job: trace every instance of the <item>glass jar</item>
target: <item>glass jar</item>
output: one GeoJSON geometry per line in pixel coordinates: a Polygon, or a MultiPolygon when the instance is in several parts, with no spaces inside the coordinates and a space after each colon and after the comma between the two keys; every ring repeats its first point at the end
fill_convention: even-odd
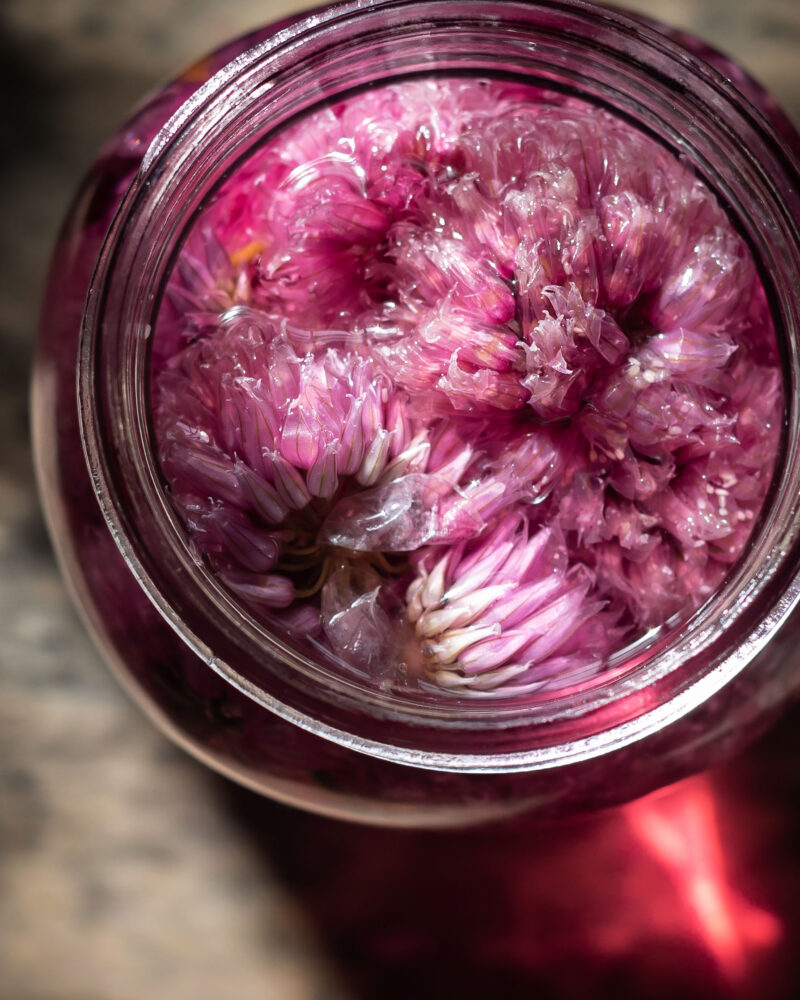
{"type": "Polygon", "coordinates": [[[800,595],[800,442],[797,405],[800,380],[800,176],[792,152],[799,139],[765,94],[731,64],[688,40],[670,38],[643,20],[574,0],[543,2],[401,2],[369,0],[325,8],[239,40],[197,65],[145,104],[102,152],[71,209],[56,249],[43,311],[33,393],[36,462],[45,511],[64,575],[103,654],[127,690],[174,740],[209,765],[263,794],[325,814],[391,825],[461,825],[530,810],[549,815],[619,803],[708,765],[756,735],[800,686],[800,663],[793,660],[800,617],[790,615],[800,595]],[[609,108],[686,158],[724,204],[757,260],[779,336],[785,382],[785,422],[777,469],[765,507],[744,554],[710,600],[688,619],[585,685],[533,702],[416,701],[333,675],[304,648],[290,648],[247,615],[194,557],[169,508],[153,453],[147,403],[148,349],[165,280],[180,241],[211,191],[273,131],[325,101],[372,83],[436,72],[509,76],[557,89],[609,108]]]}

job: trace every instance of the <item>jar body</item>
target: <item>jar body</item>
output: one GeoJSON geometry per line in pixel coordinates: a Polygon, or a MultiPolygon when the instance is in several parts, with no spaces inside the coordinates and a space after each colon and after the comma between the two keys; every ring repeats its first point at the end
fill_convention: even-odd
{"type": "MultiPolygon", "coordinates": [[[[97,501],[94,477],[87,467],[75,391],[82,312],[92,273],[111,220],[153,140],[166,121],[188,101],[209,74],[282,27],[277,25],[226,47],[149,101],[103,151],[75,202],[56,248],[44,305],[34,380],[34,414],[37,469],[49,526],[65,576],[101,650],[127,689],[175,740],[214,768],[272,797],[323,813],[353,820],[400,825],[448,825],[470,823],[533,810],[544,816],[605,806],[634,797],[701,768],[729,754],[760,732],[800,686],[800,666],[792,662],[800,620],[783,606],[780,630],[771,629],[768,641],[749,654],[744,668],[688,710],[676,703],[672,718],[666,710],[657,726],[634,727],[598,752],[589,745],[541,765],[500,768],[440,766],[423,752],[392,760],[339,733],[336,739],[307,717],[293,721],[237,687],[215,667],[215,649],[205,655],[155,606],[129,560],[122,554],[97,501]]],[[[634,693],[643,706],[658,699],[655,683],[634,693]]],[[[794,142],[786,121],[775,115],[775,127],[794,142]]],[[[787,565],[782,586],[793,577],[787,565]]],[[[618,723],[610,705],[609,725],[618,723]]],[[[766,98],[760,110],[773,113],[766,98]]]]}

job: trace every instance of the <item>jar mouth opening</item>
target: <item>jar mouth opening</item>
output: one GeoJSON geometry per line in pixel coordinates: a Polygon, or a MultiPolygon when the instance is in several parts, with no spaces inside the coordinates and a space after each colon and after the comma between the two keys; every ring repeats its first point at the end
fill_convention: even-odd
{"type": "MultiPolygon", "coordinates": [[[[589,681],[530,699],[496,697],[487,702],[399,696],[321,667],[250,616],[193,553],[165,494],[151,439],[146,387],[149,377],[149,341],[169,270],[196,209],[223,180],[230,154],[240,159],[253,154],[253,120],[246,115],[260,101],[285,102],[287,114],[273,129],[331,99],[320,83],[300,109],[280,91],[289,66],[305,66],[307,75],[338,51],[340,59],[378,30],[385,82],[413,72],[454,72],[452,65],[438,66],[437,30],[458,34],[460,46],[446,51],[457,71],[497,76],[498,65],[479,65],[468,25],[497,41],[513,26],[524,59],[538,59],[539,46],[530,40],[546,26],[576,42],[576,28],[602,20],[604,39],[590,41],[592,52],[603,46],[608,67],[629,59],[632,34],[644,55],[637,73],[650,69],[667,95],[676,84],[668,75],[702,78],[704,87],[729,103],[730,111],[764,133],[767,126],[744,108],[731,87],[678,46],[628,18],[575,0],[550,3],[397,3],[381,0],[340,6],[305,18],[220,71],[167,123],[152,144],[112,226],[100,258],[83,324],[79,392],[87,458],[104,515],[129,566],[159,611],[211,668],[267,709],[331,740],[401,763],[471,771],[529,769],[605,752],[669,724],[701,703],[744,668],[779,625],[798,596],[798,582],[776,589],[775,577],[797,546],[795,509],[798,497],[797,416],[787,388],[784,440],[772,487],[747,548],[715,593],[701,608],[660,628],[615,654],[607,669],[589,681]],[[403,32],[425,52],[415,67],[399,50],[403,32]],[[463,747],[463,734],[485,733],[488,752],[474,753],[463,747]],[[158,552],[153,552],[141,537],[143,523],[158,530],[158,552]],[[214,166],[201,171],[195,161],[199,150],[213,151],[214,166]],[[392,744],[381,739],[384,724],[400,727],[399,738],[392,744]],[[737,641],[732,648],[719,633],[738,625],[737,641]],[[160,226],[162,245],[155,253],[151,239],[160,226]],[[272,661],[259,671],[259,652],[272,661]],[[165,555],[171,562],[167,579],[162,573],[165,555]],[[313,690],[298,691],[304,680],[313,690]]],[[[777,289],[774,273],[762,275],[772,298],[778,337],[782,337],[787,384],[798,384],[796,305],[777,289]]],[[[775,225],[759,236],[749,219],[747,235],[759,259],[775,225]]],[[[555,86],[564,68],[547,62],[537,65],[543,82],[555,86]]],[[[698,133],[671,147],[680,153],[704,137],[698,133]]],[[[656,121],[644,119],[636,126],[654,131],[656,121]]],[[[736,204],[735,190],[721,192],[728,203],[736,204]]],[[[596,104],[601,98],[576,89],[576,93],[596,104]]],[[[614,110],[634,117],[633,104],[614,110]]],[[[718,108],[708,128],[720,125],[718,108]]]]}

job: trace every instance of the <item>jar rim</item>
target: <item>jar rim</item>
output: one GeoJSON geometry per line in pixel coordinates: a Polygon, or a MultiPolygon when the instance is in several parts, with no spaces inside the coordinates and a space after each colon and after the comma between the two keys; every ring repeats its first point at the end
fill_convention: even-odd
{"type": "MultiPolygon", "coordinates": [[[[213,148],[217,170],[230,152],[250,149],[241,129],[265,94],[271,102],[289,67],[317,67],[322,59],[381,27],[381,42],[395,61],[386,67],[385,80],[407,71],[385,34],[425,30],[428,46],[439,28],[467,40],[471,23],[493,38],[514,24],[518,42],[549,27],[563,32],[602,21],[604,45],[614,38],[617,48],[605,56],[649,71],[665,94],[693,79],[705,95],[713,94],[706,129],[745,127],[759,136],[761,161],[742,155],[743,164],[763,185],[757,192],[763,203],[785,200],[798,175],[778,137],[725,78],[639,19],[579,0],[493,0],[359,0],[315,11],[243,54],[212,77],[169,120],[154,139],[110,229],[99,258],[82,323],[78,387],[82,436],[95,492],[112,535],[139,584],[166,621],[210,667],[254,701],[300,727],[345,746],[395,762],[436,769],[484,772],[526,770],[589,758],[639,740],[683,717],[732,680],[760,651],[800,597],[798,574],[800,471],[800,428],[793,396],[800,381],[800,237],[796,204],[760,223],[764,241],[774,240],[780,222],[783,266],[794,270],[794,289],[774,296],[782,322],[775,325],[786,340],[787,414],[782,464],[755,538],[715,595],[627,672],[599,676],[596,683],[535,706],[512,699],[475,705],[440,698],[435,704],[395,698],[327,674],[251,620],[233,627],[232,616],[243,611],[192,554],[167,503],[150,446],[143,360],[162,288],[152,277],[166,266],[167,246],[178,239],[187,203],[176,205],[177,193],[198,199],[197,150],[213,148]],[[280,677],[271,673],[272,691],[235,664],[253,661],[253,652],[264,639],[270,654],[281,661],[280,677]],[[158,528],[161,548],[155,556],[143,539],[142,525],[158,528]],[[177,560],[165,579],[156,563],[166,550],[177,560]],[[479,732],[490,752],[475,752],[462,745],[479,732]],[[158,225],[168,235],[154,258],[151,240],[158,225]],[[240,130],[226,135],[222,117],[232,111],[240,130]],[[316,690],[299,692],[297,682],[304,677],[316,683],[316,690]],[[747,625],[733,646],[720,640],[732,634],[747,625]],[[382,741],[382,729],[395,728],[395,742],[382,741]],[[535,745],[548,729],[551,742],[535,745]],[[623,702],[632,715],[620,715],[623,702]]],[[[682,111],[700,113],[696,94],[682,111]]],[[[698,142],[702,123],[686,141],[698,142]]],[[[437,69],[430,54],[423,65],[437,69]]]]}

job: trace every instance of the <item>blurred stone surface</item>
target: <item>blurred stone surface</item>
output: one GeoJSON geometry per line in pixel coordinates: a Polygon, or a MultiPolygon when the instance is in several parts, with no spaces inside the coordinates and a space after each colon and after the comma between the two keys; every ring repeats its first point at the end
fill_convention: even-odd
{"type": "MultiPolygon", "coordinates": [[[[317,928],[274,868],[268,851],[259,850],[261,824],[294,823],[280,807],[240,808],[242,802],[157,733],[124,697],[98,660],[58,576],[36,503],[27,432],[27,381],[39,297],[50,247],[79,176],[134,101],[179,68],[228,38],[304,5],[280,0],[5,0],[0,7],[0,43],[3,138],[0,160],[0,684],[0,1000],[221,1000],[228,997],[306,1000],[355,996],[324,949],[317,928]]],[[[800,4],[795,0],[639,0],[626,6],[697,33],[735,57],[770,89],[796,121],[800,119],[800,4]]],[[[309,818],[300,824],[321,879],[319,857],[332,826],[309,818]]],[[[375,840],[388,859],[398,840],[375,840]]],[[[303,870],[294,850],[294,871],[303,870]]]]}

